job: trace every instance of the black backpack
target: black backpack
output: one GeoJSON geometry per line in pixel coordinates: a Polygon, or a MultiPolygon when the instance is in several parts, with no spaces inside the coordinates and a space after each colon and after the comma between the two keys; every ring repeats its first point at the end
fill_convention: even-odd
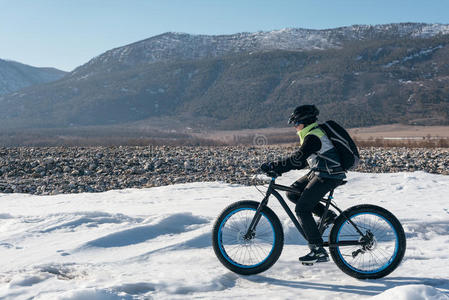
{"type": "Polygon", "coordinates": [[[336,149],[340,158],[341,165],[345,171],[356,168],[359,162],[360,158],[357,146],[349,134],[344,128],[334,121],[330,120],[322,124],[319,124],[319,126],[325,133],[332,143],[336,149]]]}

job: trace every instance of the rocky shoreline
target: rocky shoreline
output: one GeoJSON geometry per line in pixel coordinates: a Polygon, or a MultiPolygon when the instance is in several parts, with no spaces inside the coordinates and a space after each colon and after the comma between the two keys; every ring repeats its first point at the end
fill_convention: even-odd
{"type": "MultiPolygon", "coordinates": [[[[44,195],[65,193],[100,192],[115,189],[150,187],[179,183],[202,181],[219,181],[243,184],[251,184],[250,175],[256,174],[261,163],[288,155],[295,150],[295,146],[275,145],[277,146],[219,146],[189,147],[185,146],[111,147],[51,147],[33,148],[29,147],[9,148],[0,148],[0,193],[24,193],[44,195]]],[[[428,172],[449,175],[449,148],[428,149],[418,148],[363,148],[361,152],[361,163],[355,171],[364,172],[393,172],[422,170],[428,172]]]]}

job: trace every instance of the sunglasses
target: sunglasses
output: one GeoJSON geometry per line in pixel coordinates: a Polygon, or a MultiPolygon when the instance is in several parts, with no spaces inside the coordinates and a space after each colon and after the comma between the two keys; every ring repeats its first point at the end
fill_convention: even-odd
{"type": "Polygon", "coordinates": [[[300,124],[304,124],[304,122],[302,118],[300,119],[295,119],[297,120],[291,119],[289,120],[289,124],[293,125],[295,127],[299,126],[300,124]]]}
{"type": "Polygon", "coordinates": [[[294,126],[294,127],[298,126],[303,123],[302,119],[298,119],[296,120],[295,121],[294,116],[291,116],[288,121],[288,124],[290,124],[294,126]]]}

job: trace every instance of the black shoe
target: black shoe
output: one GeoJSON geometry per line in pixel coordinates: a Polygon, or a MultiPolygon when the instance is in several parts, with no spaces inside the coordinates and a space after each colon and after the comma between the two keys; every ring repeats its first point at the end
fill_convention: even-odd
{"type": "Polygon", "coordinates": [[[325,262],[329,261],[329,255],[328,255],[326,250],[321,246],[322,247],[316,247],[316,246],[311,248],[311,252],[304,256],[300,257],[299,256],[299,260],[302,264],[307,265],[313,265],[314,263],[318,263],[325,262]]]}

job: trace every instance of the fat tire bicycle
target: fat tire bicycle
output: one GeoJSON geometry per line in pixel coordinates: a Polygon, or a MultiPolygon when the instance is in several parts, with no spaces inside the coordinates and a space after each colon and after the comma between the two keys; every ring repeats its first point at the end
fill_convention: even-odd
{"type": "MultiPolygon", "coordinates": [[[[318,222],[318,229],[322,235],[327,228],[325,221],[330,205],[339,212],[330,231],[328,239],[323,246],[328,247],[332,258],[336,265],[347,275],[360,279],[377,279],[388,275],[398,267],[404,256],[406,248],[406,238],[402,225],[392,213],[381,207],[368,204],[356,205],[343,211],[337,207],[333,200],[334,188],[329,193],[327,198],[321,200],[326,208],[324,213],[318,222]]],[[[268,206],[268,200],[271,194],[276,197],[294,224],[300,234],[305,238],[304,232],[297,218],[292,212],[278,191],[297,193],[302,193],[292,187],[275,184],[276,174],[269,174],[271,178],[265,195],[261,202],[253,201],[238,201],[225,208],[217,218],[213,227],[212,236],[212,243],[215,254],[221,263],[230,270],[238,274],[249,275],[260,273],[270,268],[279,258],[283,249],[284,241],[284,232],[279,218],[268,206]]],[[[340,185],[346,184],[343,180],[340,185]]]]}

